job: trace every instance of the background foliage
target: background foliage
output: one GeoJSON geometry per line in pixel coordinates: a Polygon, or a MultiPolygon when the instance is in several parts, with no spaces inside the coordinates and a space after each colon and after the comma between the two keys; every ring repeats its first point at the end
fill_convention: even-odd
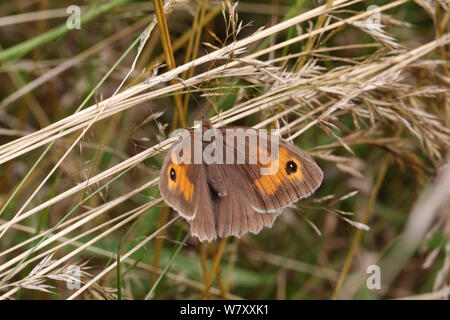
{"type": "Polygon", "coordinates": [[[449,2],[445,0],[349,1],[280,0],[227,2],[211,1],[79,1],[18,0],[0,3],[0,295],[2,299],[187,299],[210,298],[247,299],[377,299],[402,298],[447,299],[450,292],[450,219],[449,212],[450,169],[448,163],[450,113],[449,68],[449,2]],[[231,124],[281,129],[282,135],[310,153],[324,170],[324,184],[312,197],[285,209],[272,228],[255,235],[227,239],[208,246],[187,235],[190,227],[161,201],[158,189],[159,169],[175,128],[192,125],[206,111],[216,125],[231,124]],[[367,266],[380,265],[382,289],[370,290],[366,288],[367,266]],[[67,7],[76,4],[81,10],[80,29],[69,29],[67,7]],[[76,282],[77,270],[81,270],[81,283],[76,282]]]}

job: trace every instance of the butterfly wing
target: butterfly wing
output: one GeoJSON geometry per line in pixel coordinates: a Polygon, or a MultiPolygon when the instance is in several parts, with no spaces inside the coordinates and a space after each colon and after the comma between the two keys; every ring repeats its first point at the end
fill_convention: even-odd
{"type": "MultiPolygon", "coordinates": [[[[271,227],[276,218],[281,212],[267,213],[263,214],[254,210],[245,190],[243,183],[244,176],[241,175],[235,165],[223,165],[210,167],[212,170],[220,172],[215,174],[224,177],[221,183],[227,192],[224,196],[215,198],[215,225],[217,233],[219,237],[235,236],[239,237],[247,232],[251,232],[255,234],[259,233],[263,227],[271,227]]],[[[214,185],[211,188],[216,189],[214,185]]]]}
{"type": "Polygon", "coordinates": [[[243,128],[248,138],[244,148],[240,148],[236,137],[234,145],[229,144],[231,139],[224,138],[226,152],[234,152],[236,155],[240,154],[245,157],[246,163],[233,166],[226,171],[233,171],[235,176],[240,176],[241,186],[254,210],[261,213],[273,213],[288,205],[312,194],[320,185],[323,178],[323,174],[320,168],[308,154],[296,146],[283,139],[273,136],[268,133],[254,129],[234,127],[225,127],[222,131],[224,136],[231,134],[239,137],[243,128]],[[224,129],[238,129],[237,133],[224,129]],[[256,149],[251,147],[256,140],[256,149]],[[261,157],[261,154],[267,155],[269,158],[261,157]],[[270,158],[273,153],[274,157],[270,158]]]}
{"type": "MultiPolygon", "coordinates": [[[[177,159],[175,151],[181,146],[182,141],[178,141],[173,144],[165,158],[160,174],[159,188],[161,195],[168,205],[174,209],[191,224],[191,230],[192,234],[198,237],[201,241],[206,240],[211,241],[217,237],[215,229],[215,223],[211,193],[207,181],[206,167],[202,164],[195,164],[193,160],[193,152],[187,153],[180,152],[181,157],[177,159]]],[[[193,139],[192,135],[187,138],[193,139]]]]}

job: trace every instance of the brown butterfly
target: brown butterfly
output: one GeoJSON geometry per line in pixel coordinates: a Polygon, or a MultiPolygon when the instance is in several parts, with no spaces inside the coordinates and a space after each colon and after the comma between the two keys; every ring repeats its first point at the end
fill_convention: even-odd
{"type": "Polygon", "coordinates": [[[209,119],[204,116],[198,129],[188,129],[183,138],[173,144],[165,159],[161,170],[159,186],[161,194],[165,201],[190,223],[192,234],[202,240],[212,241],[219,237],[240,236],[247,232],[258,233],[265,227],[271,227],[274,221],[284,207],[310,195],[321,185],[323,174],[320,168],[308,154],[293,144],[265,131],[244,127],[222,127],[214,130],[209,119]],[[199,149],[202,156],[209,155],[211,159],[203,158],[198,161],[199,149]],[[214,132],[207,136],[206,132],[214,132]]]}

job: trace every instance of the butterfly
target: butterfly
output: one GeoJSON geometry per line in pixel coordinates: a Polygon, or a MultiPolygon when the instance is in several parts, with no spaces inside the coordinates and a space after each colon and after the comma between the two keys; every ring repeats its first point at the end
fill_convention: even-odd
{"type": "Polygon", "coordinates": [[[198,127],[188,129],[170,148],[164,160],[160,174],[159,189],[164,201],[190,223],[192,234],[202,241],[212,241],[218,238],[232,236],[239,237],[248,232],[257,234],[265,227],[270,228],[283,208],[301,199],[309,196],[321,185],[323,178],[322,170],[308,154],[293,144],[265,130],[242,127],[226,126],[215,129],[205,115],[198,127]]]}

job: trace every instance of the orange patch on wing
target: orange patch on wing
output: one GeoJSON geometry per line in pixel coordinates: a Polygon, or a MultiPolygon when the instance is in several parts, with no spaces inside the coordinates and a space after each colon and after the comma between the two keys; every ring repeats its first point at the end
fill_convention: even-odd
{"type": "Polygon", "coordinates": [[[274,167],[278,167],[278,171],[272,175],[261,175],[261,177],[254,180],[254,183],[259,190],[259,191],[268,195],[273,195],[278,189],[281,185],[288,182],[288,181],[297,180],[301,181],[303,178],[302,170],[301,169],[302,165],[300,161],[296,158],[292,156],[288,149],[280,147],[278,155],[278,159],[274,162],[264,166],[265,167],[269,167],[274,164],[274,167]],[[297,166],[297,171],[289,174],[286,171],[286,166],[289,161],[293,161],[297,166]]]}
{"type": "Polygon", "coordinates": [[[187,170],[186,165],[180,165],[172,164],[168,166],[166,174],[168,181],[168,188],[172,191],[176,189],[182,193],[185,200],[191,200],[193,195],[194,187],[192,183],[187,176],[187,170]],[[176,177],[175,181],[171,181],[170,174],[171,169],[174,169],[176,177]]]}
{"type": "Polygon", "coordinates": [[[264,175],[259,178],[260,179],[255,179],[254,182],[256,186],[260,191],[271,195],[275,193],[278,188],[278,187],[272,180],[270,175],[264,175]]]}

